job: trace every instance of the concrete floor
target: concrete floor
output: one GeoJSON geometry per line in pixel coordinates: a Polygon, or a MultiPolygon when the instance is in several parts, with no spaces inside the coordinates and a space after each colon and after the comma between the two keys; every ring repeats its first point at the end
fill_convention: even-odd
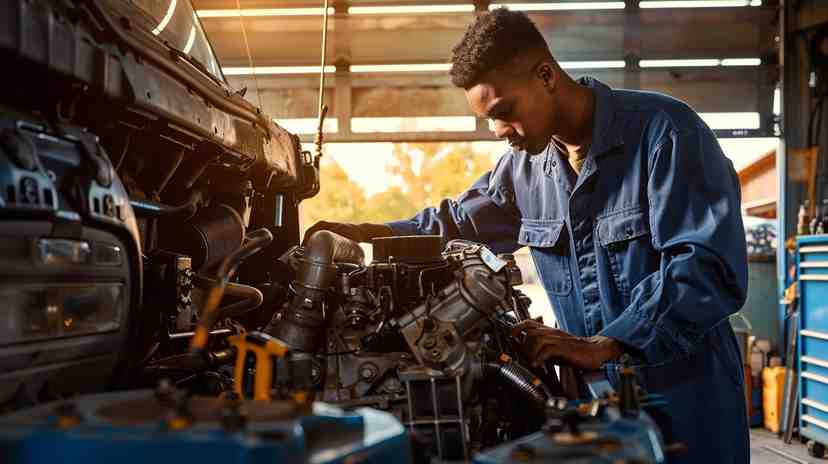
{"type": "Polygon", "coordinates": [[[812,463],[819,464],[824,463],[828,464],[828,460],[824,459],[817,459],[809,456],[805,445],[801,444],[797,437],[793,441],[790,445],[787,445],[773,433],[761,428],[751,429],[751,464],[757,464],[812,463]],[[788,459],[770,451],[765,447],[769,447],[786,453],[796,459],[788,459]]]}

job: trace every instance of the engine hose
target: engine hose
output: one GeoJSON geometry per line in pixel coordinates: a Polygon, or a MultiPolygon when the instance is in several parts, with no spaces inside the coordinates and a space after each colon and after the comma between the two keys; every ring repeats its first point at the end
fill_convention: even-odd
{"type": "MultiPolygon", "coordinates": [[[[224,295],[234,297],[241,298],[243,300],[223,306],[217,309],[218,314],[216,320],[239,317],[259,307],[264,302],[264,295],[258,288],[251,286],[232,282],[228,282],[225,286],[224,295]]],[[[197,275],[194,281],[196,286],[209,288],[213,281],[212,279],[197,275]]]]}
{"type": "Polygon", "coordinates": [[[234,270],[243,260],[259,251],[270,243],[274,239],[272,234],[267,228],[261,228],[247,234],[245,243],[236,251],[225,257],[215,270],[211,287],[208,291],[200,318],[190,345],[191,351],[202,351],[206,349],[210,330],[220,315],[219,306],[231,275],[234,270]]]}
{"type": "Polygon", "coordinates": [[[356,242],[329,231],[322,230],[312,234],[304,243],[304,253],[298,260],[298,266],[296,277],[291,286],[295,293],[291,301],[281,313],[278,319],[274,318],[265,331],[288,345],[294,351],[315,352],[323,342],[325,334],[325,317],[321,308],[327,292],[336,280],[338,273],[337,263],[363,264],[364,252],[356,242]]]}
{"type": "Polygon", "coordinates": [[[161,217],[178,216],[184,219],[189,219],[194,216],[203,198],[201,191],[197,190],[193,190],[185,203],[173,206],[142,199],[131,199],[130,203],[136,215],[144,217],[161,217]]]}
{"type": "Polygon", "coordinates": [[[252,310],[258,308],[262,303],[264,299],[262,292],[256,288],[251,286],[229,282],[225,288],[225,295],[243,298],[243,300],[219,308],[218,313],[217,320],[228,318],[233,318],[241,316],[252,310]]]}
{"type": "Polygon", "coordinates": [[[516,362],[511,361],[503,363],[487,363],[484,365],[487,373],[495,374],[508,385],[515,389],[526,399],[541,409],[545,408],[547,401],[552,398],[550,392],[540,379],[527,369],[516,362]]]}

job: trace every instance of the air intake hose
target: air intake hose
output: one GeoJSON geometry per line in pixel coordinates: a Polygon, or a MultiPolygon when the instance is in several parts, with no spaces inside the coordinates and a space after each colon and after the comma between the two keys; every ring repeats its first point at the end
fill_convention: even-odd
{"type": "Polygon", "coordinates": [[[296,278],[292,285],[295,295],[289,305],[272,320],[266,332],[287,344],[292,351],[314,352],[323,339],[325,322],[321,307],[326,293],[333,284],[337,276],[336,262],[363,264],[364,254],[358,243],[329,231],[322,230],[315,233],[306,240],[304,247],[306,253],[300,258],[296,278]]]}

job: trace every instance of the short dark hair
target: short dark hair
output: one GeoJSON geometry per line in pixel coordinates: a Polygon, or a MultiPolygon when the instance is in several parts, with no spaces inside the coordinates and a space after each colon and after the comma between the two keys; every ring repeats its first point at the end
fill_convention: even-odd
{"type": "Polygon", "coordinates": [[[511,61],[520,53],[529,50],[543,49],[548,51],[548,45],[536,26],[524,12],[512,11],[502,7],[480,15],[467,29],[461,41],[453,48],[451,61],[452,65],[450,72],[452,82],[455,86],[469,89],[478,83],[482,75],[511,61]]]}

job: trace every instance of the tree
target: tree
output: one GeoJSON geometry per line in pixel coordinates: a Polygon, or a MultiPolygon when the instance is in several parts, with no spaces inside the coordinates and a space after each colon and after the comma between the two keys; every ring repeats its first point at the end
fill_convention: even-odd
{"type": "Polygon", "coordinates": [[[389,167],[388,172],[399,179],[403,190],[409,199],[418,209],[438,204],[443,198],[455,198],[466,189],[485,172],[492,168],[492,162],[487,154],[474,151],[469,143],[455,143],[449,144],[429,143],[403,144],[395,145],[393,155],[395,163],[389,167]]]}
{"type": "Polygon", "coordinates": [[[487,154],[474,151],[469,143],[423,143],[411,144],[395,144],[391,156],[391,162],[386,169],[392,181],[387,189],[367,198],[365,191],[349,178],[340,165],[330,158],[324,158],[321,168],[321,191],[317,196],[302,203],[302,223],[305,228],[320,220],[343,222],[371,222],[378,223],[411,217],[424,207],[436,205],[443,198],[455,198],[493,165],[487,154]]]}
{"type": "Polygon", "coordinates": [[[330,158],[323,158],[320,168],[320,179],[321,187],[320,191],[316,196],[301,203],[302,226],[308,227],[320,220],[339,222],[358,222],[361,215],[361,209],[366,205],[366,197],[363,189],[349,178],[347,174],[336,161],[330,158]]]}

